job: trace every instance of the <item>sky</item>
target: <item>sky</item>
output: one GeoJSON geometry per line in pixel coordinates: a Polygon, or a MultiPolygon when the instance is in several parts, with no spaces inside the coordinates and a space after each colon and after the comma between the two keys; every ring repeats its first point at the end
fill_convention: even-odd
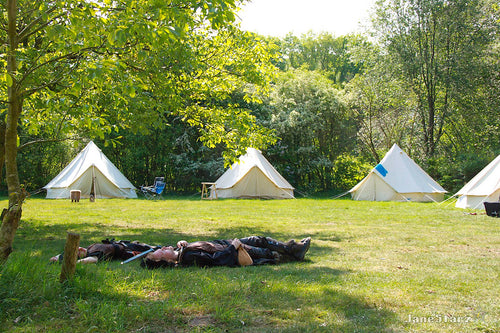
{"type": "Polygon", "coordinates": [[[375,4],[375,0],[251,0],[251,2],[247,3],[238,14],[241,20],[241,29],[253,32],[266,36],[271,36],[282,37],[290,33],[299,36],[310,31],[315,33],[328,32],[335,36],[339,36],[362,31],[358,22],[364,22],[366,26],[370,8],[375,4]]]}

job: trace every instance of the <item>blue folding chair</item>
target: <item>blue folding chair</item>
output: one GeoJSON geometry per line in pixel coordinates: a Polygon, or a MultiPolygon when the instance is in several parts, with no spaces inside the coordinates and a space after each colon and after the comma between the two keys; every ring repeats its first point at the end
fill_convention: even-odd
{"type": "Polygon", "coordinates": [[[140,189],[141,191],[147,199],[156,199],[161,198],[161,195],[165,188],[166,183],[164,181],[164,177],[156,177],[153,185],[151,186],[141,186],[140,189]]]}

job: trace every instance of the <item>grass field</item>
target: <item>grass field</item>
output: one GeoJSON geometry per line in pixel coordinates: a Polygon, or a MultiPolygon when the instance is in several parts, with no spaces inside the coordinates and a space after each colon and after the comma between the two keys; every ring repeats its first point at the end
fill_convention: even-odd
{"type": "Polygon", "coordinates": [[[202,201],[197,198],[169,198],[161,201],[129,200],[101,200],[72,203],[68,200],[29,199],[24,205],[23,218],[15,239],[14,250],[6,264],[0,268],[0,331],[15,332],[343,332],[499,332],[500,220],[482,214],[472,215],[446,204],[356,202],[349,200],[314,199],[279,200],[232,200],[202,201]],[[62,251],[68,231],[80,233],[83,246],[108,238],[138,240],[154,245],[174,244],[182,238],[188,241],[263,235],[283,240],[313,237],[305,262],[242,268],[189,268],[145,270],[136,261],[123,266],[117,261],[77,267],[74,279],[64,284],[59,283],[60,265],[48,265],[48,258],[62,251]]]}

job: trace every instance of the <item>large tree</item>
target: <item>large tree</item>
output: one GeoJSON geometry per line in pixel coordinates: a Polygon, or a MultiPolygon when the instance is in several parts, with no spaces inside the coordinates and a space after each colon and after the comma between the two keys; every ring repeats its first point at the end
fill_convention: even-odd
{"type": "Polygon", "coordinates": [[[353,122],[349,118],[339,91],[333,87],[331,81],[316,72],[301,70],[291,70],[280,75],[272,94],[273,112],[269,126],[276,130],[279,141],[268,153],[273,161],[294,186],[312,191],[332,189],[332,171],[333,163],[338,156],[353,149],[355,133],[353,122]]]}
{"type": "Polygon", "coordinates": [[[362,155],[369,156],[372,163],[378,164],[386,150],[396,142],[406,150],[411,152],[416,140],[416,123],[415,119],[416,99],[405,81],[399,76],[392,75],[391,63],[386,62],[379,47],[374,44],[364,43],[352,50],[353,58],[363,62],[366,69],[363,74],[359,74],[346,85],[344,91],[348,108],[358,122],[358,147],[362,155]]]}
{"type": "Polygon", "coordinates": [[[120,149],[115,149],[108,154],[118,154],[130,162],[121,168],[130,172],[127,176],[138,184],[150,181],[156,175],[166,176],[168,190],[191,191],[199,187],[200,181],[217,178],[224,165],[219,165],[221,154],[226,156],[225,163],[238,156],[238,148],[253,147],[264,147],[272,137],[271,132],[256,124],[257,119],[248,107],[257,105],[261,107],[260,98],[269,87],[268,82],[275,69],[269,60],[267,45],[255,35],[240,31],[231,26],[221,30],[215,35],[207,36],[207,31],[195,31],[176,45],[171,44],[157,51],[154,56],[146,58],[140,67],[149,70],[137,69],[147,75],[148,86],[137,90],[132,101],[138,109],[156,108],[156,120],[142,121],[129,129],[121,130],[116,134],[122,135],[120,149]],[[171,57],[179,51],[190,55],[181,59],[171,57]],[[217,160],[217,169],[212,163],[217,160]],[[165,72],[164,67],[172,67],[165,72]],[[136,133],[139,126],[143,129],[136,133]],[[196,125],[190,128],[189,124],[196,125]]]}
{"type": "MultiPolygon", "coordinates": [[[[491,0],[380,0],[377,4],[377,9],[374,25],[380,40],[386,48],[387,52],[386,60],[393,63],[394,75],[402,75],[417,98],[416,115],[420,125],[421,140],[424,154],[428,159],[433,157],[450,121],[458,115],[466,115],[473,101],[479,101],[481,93],[477,91],[477,87],[489,87],[487,81],[496,79],[487,74],[491,64],[484,61],[498,35],[498,28],[491,0]]],[[[473,113],[467,117],[474,117],[473,113]]]]}
{"type": "Polygon", "coordinates": [[[281,69],[290,68],[296,69],[301,68],[313,71],[320,71],[328,78],[339,87],[343,86],[347,82],[362,70],[362,63],[352,61],[350,49],[351,45],[360,43],[360,37],[355,35],[351,35],[336,37],[328,33],[314,34],[310,32],[299,37],[290,34],[276,42],[279,47],[282,54],[282,61],[280,64],[281,69]]]}
{"type": "MultiPolygon", "coordinates": [[[[0,124],[0,162],[5,161],[6,179],[9,196],[8,206],[3,212],[0,233],[0,261],[6,260],[11,252],[14,238],[22,213],[22,205],[26,195],[20,184],[16,160],[18,148],[29,142],[21,142],[18,136],[20,125],[25,133],[39,134],[42,128],[58,138],[87,131],[100,136],[118,130],[120,126],[141,128],[141,124],[163,120],[160,111],[174,113],[184,110],[185,103],[195,105],[182,115],[185,121],[203,128],[207,135],[206,143],[225,141],[231,149],[238,151],[245,147],[237,147],[238,138],[246,138],[248,132],[254,129],[252,117],[243,117],[245,112],[234,106],[227,108],[207,107],[206,97],[199,91],[209,90],[195,79],[202,69],[199,64],[189,67],[189,56],[199,57],[185,41],[196,32],[197,38],[216,40],[219,31],[234,21],[234,13],[240,1],[222,0],[203,2],[193,0],[151,1],[138,0],[104,1],[56,0],[52,1],[32,0],[7,0],[2,6],[1,26],[2,56],[0,61],[3,66],[1,101],[4,107],[0,124]],[[173,78],[189,82],[188,86],[180,92],[173,87],[168,95],[176,100],[166,104],[171,108],[158,108],[165,100],[157,93],[162,87],[150,88],[154,79],[158,80],[163,71],[164,76],[174,73],[173,78]],[[162,63],[150,61],[150,57],[160,55],[159,50],[165,51],[162,63]],[[228,122],[231,117],[242,120],[228,122]],[[201,31],[208,31],[203,37],[201,31]]],[[[205,54],[205,63],[210,70],[209,56],[205,54]]],[[[256,135],[255,140],[261,143],[265,140],[256,135]]],[[[210,87],[211,81],[205,80],[203,84],[210,87]]]]}

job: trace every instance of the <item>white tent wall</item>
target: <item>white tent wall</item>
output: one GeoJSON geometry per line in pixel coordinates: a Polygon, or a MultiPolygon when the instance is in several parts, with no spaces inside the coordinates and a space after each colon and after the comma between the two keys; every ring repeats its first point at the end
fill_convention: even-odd
{"type": "MultiPolygon", "coordinates": [[[[239,162],[234,163],[223,175],[216,180],[215,186],[217,197],[224,198],[242,198],[246,197],[253,198],[262,198],[285,199],[294,198],[293,193],[294,189],[277,171],[257,149],[252,148],[248,148],[246,154],[240,157],[239,162]]],[[[210,196],[215,199],[215,192],[212,187],[210,196]]]]}
{"type": "MultiPolygon", "coordinates": [[[[120,188],[117,186],[98,169],[94,167],[94,189],[96,198],[114,198],[118,197],[131,198],[137,197],[137,195],[134,188],[120,188]]],[[[88,193],[82,198],[90,197],[91,186],[88,187],[88,193]]],[[[90,183],[90,185],[92,181],[90,178],[90,183]]],[[[84,186],[85,183],[81,185],[84,186]]],[[[87,181],[86,184],[89,184],[87,181]]]]}
{"type": "Polygon", "coordinates": [[[440,185],[436,182],[402,150],[395,143],[377,166],[359,183],[349,191],[354,200],[385,201],[418,201],[422,202],[433,201],[442,201],[446,192],[440,185]]]}
{"type": "Polygon", "coordinates": [[[95,196],[97,198],[101,198],[132,197],[136,194],[134,189],[123,189],[119,188],[105,177],[99,170],[91,167],[68,187],[64,188],[52,188],[48,189],[46,198],[55,199],[62,199],[69,198],[71,190],[81,190],[81,198],[89,198],[92,188],[92,178],[95,178],[94,186],[95,196]]]}
{"type": "Polygon", "coordinates": [[[488,196],[463,195],[458,197],[455,207],[461,208],[484,209],[484,202],[498,202],[500,195],[500,189],[488,196]]]}
{"type": "Polygon", "coordinates": [[[59,199],[70,198],[70,194],[71,190],[81,190],[81,198],[89,198],[91,192],[92,182],[94,178],[94,188],[96,198],[137,198],[136,189],[130,182],[102,152],[95,144],[91,141],[55,178],[44,187],[47,191],[46,198],[55,199],[59,199]]]}
{"type": "Polygon", "coordinates": [[[293,198],[293,190],[278,188],[258,167],[254,167],[249,170],[247,174],[243,177],[235,184],[229,188],[217,188],[217,195],[221,198],[229,198],[233,197],[238,198],[261,198],[284,199],[293,198]]]}
{"type": "Polygon", "coordinates": [[[500,155],[499,155],[466,184],[466,185],[455,194],[458,198],[455,207],[460,208],[484,209],[483,202],[498,202],[500,198],[500,155]]]}
{"type": "Polygon", "coordinates": [[[397,192],[375,173],[371,173],[366,178],[366,179],[355,191],[351,192],[352,199],[356,200],[373,201],[405,201],[428,202],[441,202],[444,198],[444,193],[421,193],[417,192],[399,193],[397,192]]]}
{"type": "Polygon", "coordinates": [[[62,199],[69,198],[72,190],[81,190],[81,198],[89,198],[90,193],[91,189],[93,170],[92,172],[92,167],[89,167],[81,176],[72,182],[72,183],[65,187],[51,187],[47,189],[47,194],[46,198],[55,199],[62,199]]]}
{"type": "Polygon", "coordinates": [[[443,201],[444,197],[444,193],[399,193],[400,200],[403,201],[427,202],[439,202],[443,201]]]}
{"type": "Polygon", "coordinates": [[[384,181],[375,172],[371,172],[360,184],[351,190],[352,199],[356,200],[375,201],[390,201],[394,200],[399,197],[398,193],[384,181]]]}

